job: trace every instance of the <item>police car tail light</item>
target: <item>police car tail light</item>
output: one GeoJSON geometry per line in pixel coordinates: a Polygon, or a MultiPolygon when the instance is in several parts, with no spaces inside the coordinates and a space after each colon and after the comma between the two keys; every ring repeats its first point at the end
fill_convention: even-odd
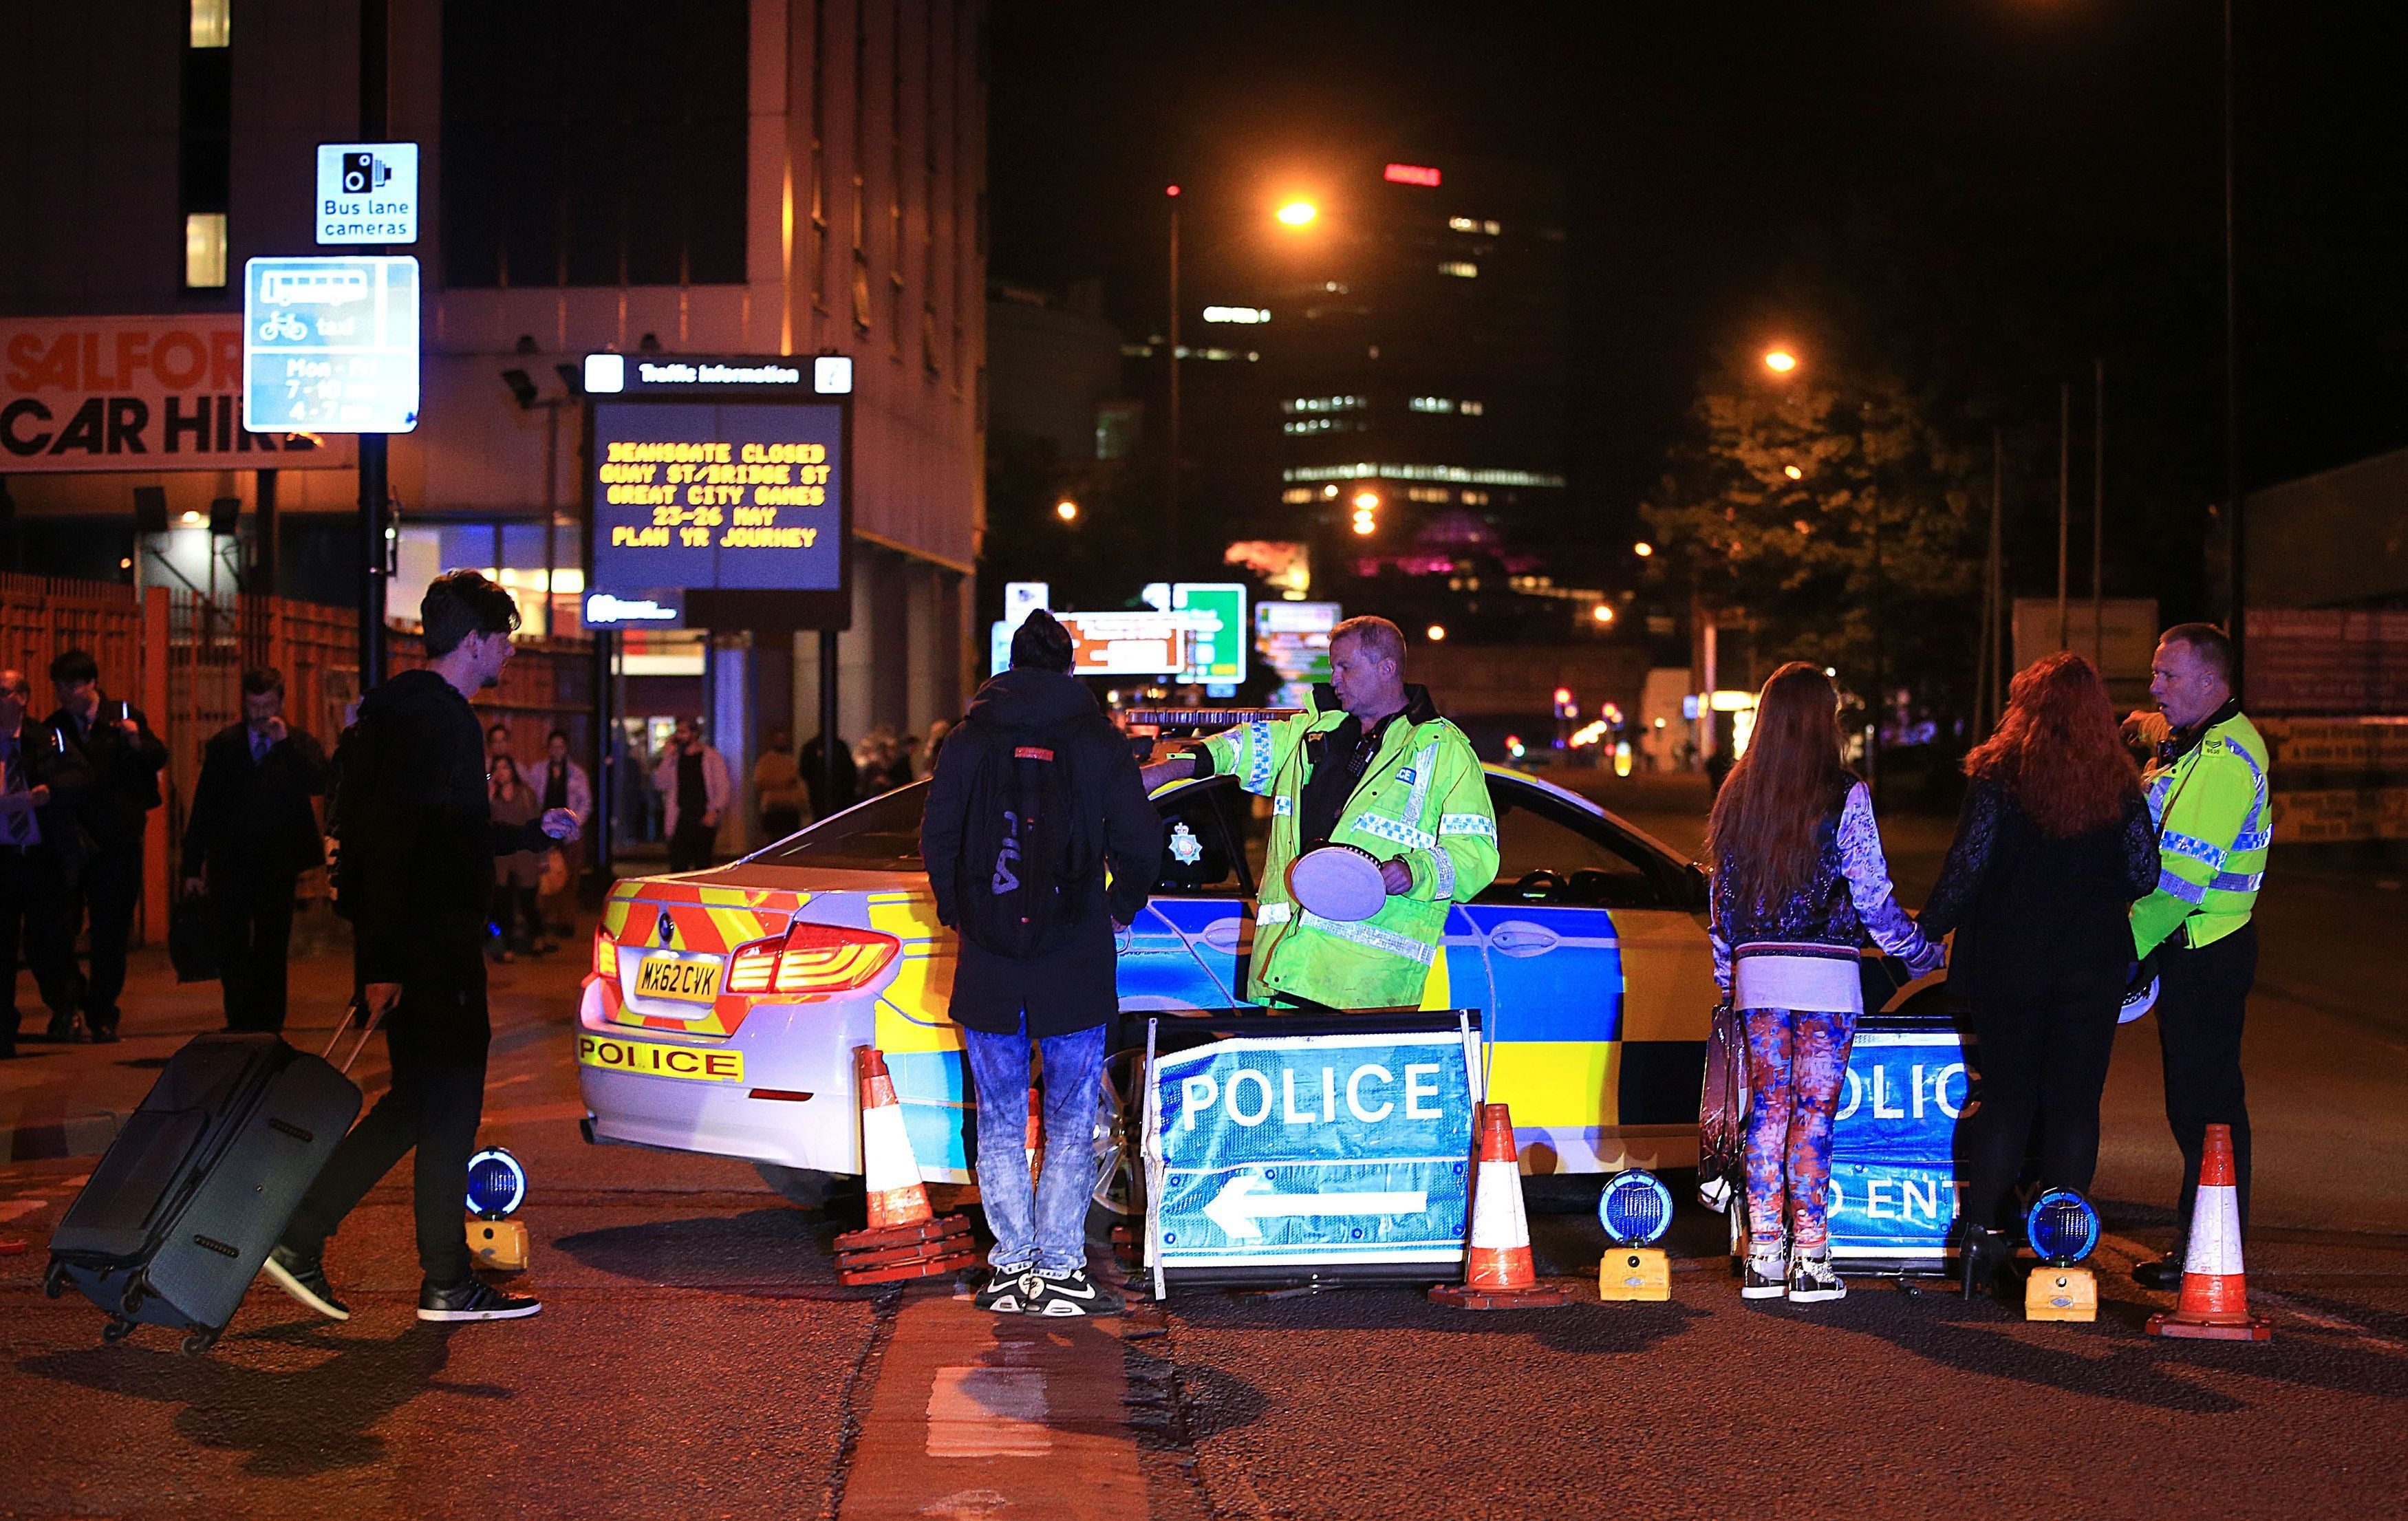
{"type": "Polygon", "coordinates": [[[593,958],[593,971],[595,976],[614,981],[618,978],[618,946],[606,930],[596,927],[593,958]]]}
{"type": "Polygon", "coordinates": [[[825,996],[857,990],[874,981],[900,954],[900,941],[894,937],[872,931],[800,922],[791,926],[777,962],[774,989],[779,993],[825,996]]]}
{"type": "Polygon", "coordinates": [[[783,937],[778,937],[750,942],[738,948],[731,959],[726,984],[727,992],[742,994],[760,994],[769,991],[783,943],[783,937]]]}

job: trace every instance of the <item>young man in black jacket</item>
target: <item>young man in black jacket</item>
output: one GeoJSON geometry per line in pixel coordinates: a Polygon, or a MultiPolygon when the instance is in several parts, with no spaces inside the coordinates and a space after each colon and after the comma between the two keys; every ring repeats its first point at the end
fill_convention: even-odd
{"type": "Polygon", "coordinates": [[[324,794],[331,773],[322,749],[313,736],[284,722],[282,673],[265,667],[244,672],[240,681],[243,720],[216,733],[206,745],[183,845],[183,890],[188,897],[207,893],[214,950],[219,960],[224,1017],[228,1030],[279,1032],[285,1024],[287,996],[286,970],[297,877],[323,862],[322,843],[311,798],[324,794]]]}
{"type": "Polygon", "coordinates": [[[1142,911],[1159,870],[1164,834],[1127,744],[1070,671],[1071,638],[1059,622],[1041,610],[1030,614],[1011,641],[1012,668],[984,684],[943,747],[924,814],[923,853],[941,922],[962,932],[950,1012],[961,1030],[977,1093],[977,1177],[996,1243],[980,1307],[1002,1313],[1072,1317],[1119,1312],[1121,1297],[1088,1278],[1083,1230],[1095,1177],[1094,1128],[1108,1023],[1117,1012],[1115,935],[1142,911]],[[1044,1167],[1033,1190],[1025,1143],[1032,1045],[1042,1053],[1044,1167]],[[1039,948],[1010,945],[1013,917],[1032,911],[1026,889],[1050,888],[1051,905],[1035,907],[1058,926],[1039,948]],[[1025,817],[1029,796],[1065,798],[1068,816],[1048,825],[1025,817]],[[1052,882],[1043,853],[1068,863],[1068,874],[1052,882]],[[1061,769],[1050,779],[1024,773],[1023,767],[1061,769]]]}
{"type": "MultiPolygon", "coordinates": [[[[167,759],[165,747],[150,729],[141,710],[101,693],[97,662],[88,652],[72,648],[54,658],[49,669],[59,706],[47,721],[61,745],[86,764],[94,778],[78,811],[89,847],[72,891],[56,904],[56,916],[45,933],[55,934],[58,954],[68,958],[79,924],[88,922],[90,971],[88,979],[77,980],[70,958],[64,975],[77,990],[85,1029],[94,1042],[115,1041],[120,1017],[118,1000],[126,978],[128,940],[142,885],[147,812],[162,804],[158,777],[167,759]]],[[[54,1004],[50,1034],[56,1040],[75,1039],[75,1010],[54,1004]]]]}
{"type": "Polygon", "coordinates": [[[64,901],[81,857],[82,834],[76,813],[93,777],[79,754],[67,752],[52,730],[27,719],[32,686],[22,671],[0,668],[0,976],[6,976],[6,996],[0,996],[0,1059],[14,1057],[21,1019],[15,1002],[16,971],[21,943],[47,998],[72,1012],[72,986],[58,983],[57,956],[44,953],[45,907],[64,901]]]}
{"type": "Polygon", "coordinates": [[[300,1205],[264,1270],[296,1299],[335,1319],[349,1318],[322,1270],[322,1244],[359,1200],[414,1146],[414,1213],[423,1283],[418,1318],[439,1322],[521,1318],[539,1312],[538,1300],[504,1295],[473,1276],[461,1200],[479,1124],[490,1038],[482,935],[494,882],[494,857],[577,838],[575,815],[557,809],[523,826],[498,826],[491,820],[482,739],[468,696],[498,682],[519,618],[509,594],[475,571],[452,570],[432,582],[420,610],[430,668],[402,672],[367,695],[338,758],[339,904],[353,923],[356,975],[369,1013],[385,1016],[393,1087],[345,1138],[300,1205]]]}

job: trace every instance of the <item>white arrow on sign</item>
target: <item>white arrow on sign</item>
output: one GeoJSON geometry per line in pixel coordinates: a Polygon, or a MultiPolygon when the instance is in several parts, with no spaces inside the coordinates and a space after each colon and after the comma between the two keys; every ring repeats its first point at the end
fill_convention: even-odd
{"type": "Polygon", "coordinates": [[[1396,1215],[1420,1213],[1427,1209],[1427,1194],[1422,1190],[1389,1192],[1349,1192],[1304,1195],[1282,1195],[1268,1191],[1265,1180],[1254,1174],[1240,1174],[1232,1178],[1204,1209],[1205,1215],[1228,1237],[1239,1240],[1255,1239],[1262,1234],[1254,1222],[1265,1218],[1326,1215],[1396,1215]]]}

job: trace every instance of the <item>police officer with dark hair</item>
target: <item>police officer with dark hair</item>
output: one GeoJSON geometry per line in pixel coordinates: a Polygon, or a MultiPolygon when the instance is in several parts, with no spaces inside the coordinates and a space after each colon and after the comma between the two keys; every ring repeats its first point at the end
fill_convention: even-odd
{"type": "Polygon", "coordinates": [[[49,929],[63,951],[71,946],[79,923],[89,921],[90,977],[69,977],[76,997],[65,1007],[55,1001],[49,1032],[54,1040],[74,1040],[79,1004],[86,1031],[95,1043],[118,1040],[119,997],[125,982],[127,943],[141,889],[147,812],[162,804],[158,776],[167,758],[165,745],[150,729],[146,716],[130,703],[103,696],[97,663],[88,652],[71,648],[54,658],[49,670],[59,706],[46,722],[61,748],[76,755],[94,775],[78,813],[90,847],[73,889],[58,902],[49,929]]]}
{"type": "Polygon", "coordinates": [[[508,593],[473,570],[452,570],[433,581],[421,607],[428,668],[404,671],[363,697],[356,725],[341,745],[337,805],[339,905],[353,924],[356,974],[367,1010],[385,1018],[393,1086],[344,1139],[298,1208],[263,1270],[290,1295],[332,1319],[349,1318],[322,1270],[322,1245],[360,1199],[413,1147],[417,1247],[424,1275],[418,1318],[437,1323],[519,1318],[538,1313],[539,1301],[503,1294],[474,1277],[463,1226],[462,1190],[480,1122],[490,1034],[482,937],[495,879],[494,858],[578,837],[576,817],[562,808],[523,825],[502,827],[492,820],[482,738],[468,697],[498,683],[520,619],[508,593]]]}
{"type": "Polygon", "coordinates": [[[284,721],[284,677],[275,668],[244,671],[240,681],[243,719],[219,731],[207,743],[183,844],[185,895],[207,894],[213,947],[219,960],[224,1017],[229,1030],[280,1031],[285,1022],[288,954],[297,878],[324,859],[313,799],[326,791],[330,771],[323,750],[314,737],[284,721]]]}

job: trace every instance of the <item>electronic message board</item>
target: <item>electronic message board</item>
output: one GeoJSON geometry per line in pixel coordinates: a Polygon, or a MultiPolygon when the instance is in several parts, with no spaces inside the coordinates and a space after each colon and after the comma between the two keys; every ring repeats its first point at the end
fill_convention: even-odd
{"type": "Polygon", "coordinates": [[[726,628],[842,628],[849,620],[848,397],[817,388],[810,359],[651,360],[630,357],[615,389],[594,395],[594,366],[588,364],[591,425],[591,594],[609,594],[608,609],[650,603],[654,610],[681,606],[687,625],[726,628]]]}

